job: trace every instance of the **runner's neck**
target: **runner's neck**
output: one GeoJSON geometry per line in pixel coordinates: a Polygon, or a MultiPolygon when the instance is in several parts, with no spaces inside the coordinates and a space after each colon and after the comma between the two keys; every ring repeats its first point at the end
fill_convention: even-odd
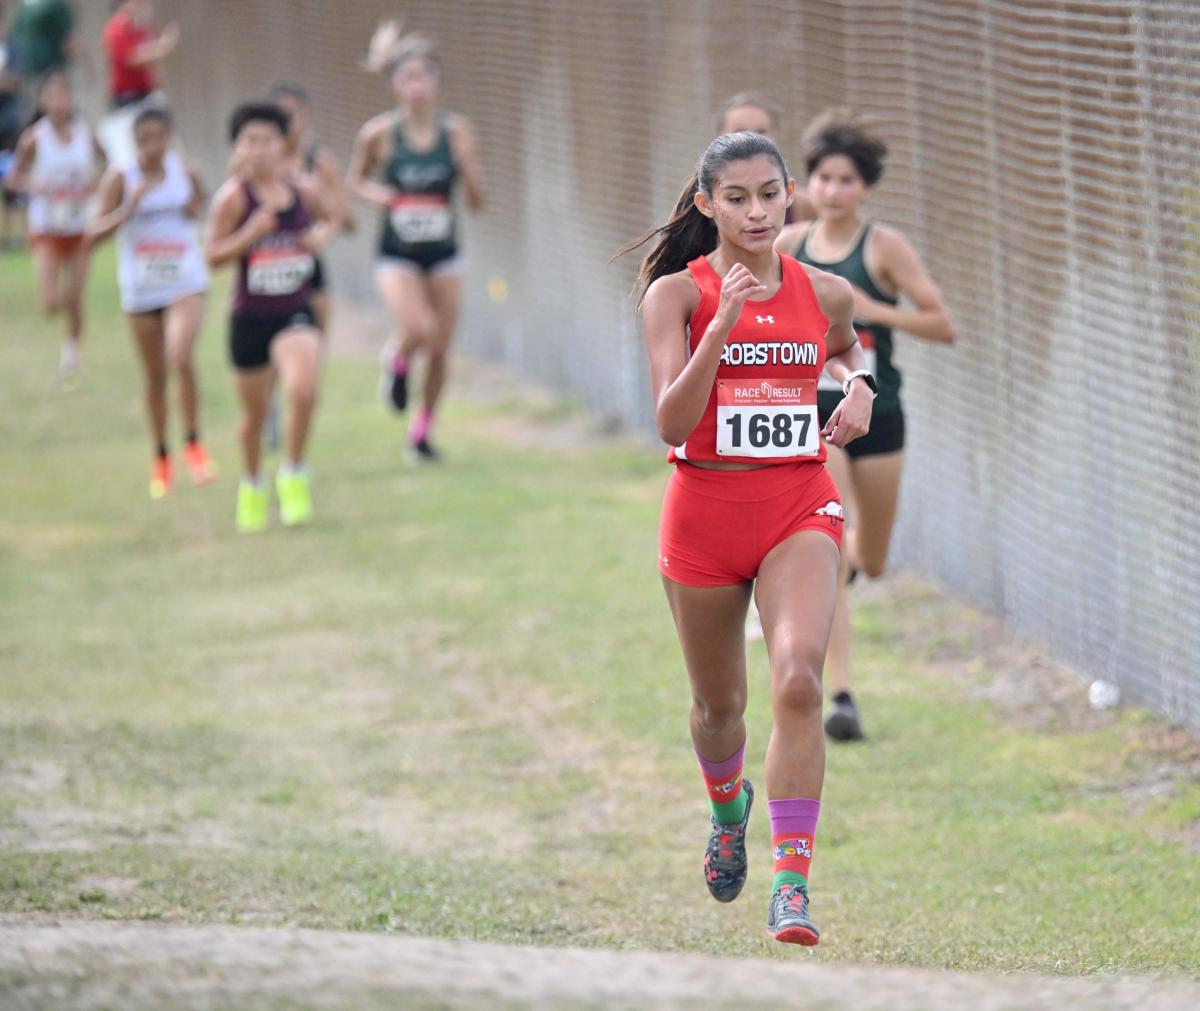
{"type": "Polygon", "coordinates": [[[778,254],[773,250],[769,250],[759,255],[751,255],[722,242],[712,256],[710,263],[717,274],[723,277],[736,263],[743,263],[760,282],[769,287],[782,283],[782,266],[778,254]]]}
{"type": "Polygon", "coordinates": [[[860,233],[864,223],[861,217],[856,213],[832,220],[820,218],[813,227],[812,238],[817,240],[819,245],[823,246],[825,251],[842,249],[850,246],[860,233]]]}

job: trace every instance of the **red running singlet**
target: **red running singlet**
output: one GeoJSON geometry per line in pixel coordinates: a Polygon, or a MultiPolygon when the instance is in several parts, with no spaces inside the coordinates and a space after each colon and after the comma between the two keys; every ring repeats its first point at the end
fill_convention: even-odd
{"type": "MultiPolygon", "coordinates": [[[[777,294],[764,301],[746,301],[739,317],[728,336],[705,412],[683,446],[671,449],[668,461],[719,461],[765,465],[825,461],[826,454],[817,413],[817,383],[825,365],[828,322],[803,266],[791,257],[781,256],[782,278],[777,294]]],[[[701,294],[688,328],[689,351],[694,353],[718,309],[722,280],[704,255],[690,262],[687,267],[701,294]]]]}

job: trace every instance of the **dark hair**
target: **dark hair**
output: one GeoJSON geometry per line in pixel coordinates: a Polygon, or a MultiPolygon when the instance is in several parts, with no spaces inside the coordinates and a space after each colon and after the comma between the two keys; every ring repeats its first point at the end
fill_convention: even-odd
{"type": "Polygon", "coordinates": [[[158,121],[168,131],[173,128],[173,118],[169,110],[163,107],[148,107],[138,113],[134,120],[132,129],[136,131],[143,123],[158,121]]]}
{"type": "Polygon", "coordinates": [[[266,96],[270,102],[277,103],[281,99],[290,98],[307,108],[311,108],[311,101],[307,90],[301,85],[296,82],[276,82],[269,90],[266,96]]]}
{"type": "Polygon", "coordinates": [[[734,109],[746,107],[758,108],[767,114],[773,130],[778,129],[782,115],[781,107],[769,97],[760,92],[748,91],[736,94],[725,101],[716,114],[715,123],[715,132],[719,134],[725,131],[724,124],[729,113],[734,109]]]}
{"type": "Polygon", "coordinates": [[[615,258],[637,249],[657,236],[658,241],[643,260],[637,284],[637,308],[641,308],[647,289],[658,278],[680,271],[695,258],[713,251],[717,247],[718,233],[716,224],[695,206],[694,196],[701,191],[711,198],[721,173],[730,163],[765,155],[775,160],[785,182],[790,177],[783,155],[773,141],[758,133],[743,131],[715,137],[699,160],[696,170],[685,186],[668,221],[639,240],[630,243],[617,252],[615,258]]]}
{"type": "Polygon", "coordinates": [[[805,130],[802,139],[807,175],[811,175],[824,158],[841,155],[847,157],[854,163],[856,170],[867,186],[874,186],[882,176],[887,149],[886,144],[873,133],[869,121],[855,112],[847,109],[829,109],[818,116],[805,130]]]}
{"type": "Polygon", "coordinates": [[[238,106],[231,116],[229,123],[229,138],[231,142],[236,141],[242,130],[248,123],[261,122],[275,126],[284,138],[289,134],[290,118],[286,112],[276,104],[268,102],[248,102],[238,106]]]}

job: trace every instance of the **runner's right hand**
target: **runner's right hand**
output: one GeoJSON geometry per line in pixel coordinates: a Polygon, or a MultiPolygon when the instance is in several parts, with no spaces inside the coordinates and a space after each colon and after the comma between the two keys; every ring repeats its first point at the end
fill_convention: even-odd
{"type": "Polygon", "coordinates": [[[766,291],[767,287],[758,280],[744,264],[736,263],[726,274],[722,283],[719,303],[712,322],[727,334],[736,322],[748,298],[766,291]]]}
{"type": "Polygon", "coordinates": [[[252,214],[245,225],[252,241],[256,241],[274,232],[278,226],[278,213],[275,209],[265,205],[260,205],[252,214]]]}

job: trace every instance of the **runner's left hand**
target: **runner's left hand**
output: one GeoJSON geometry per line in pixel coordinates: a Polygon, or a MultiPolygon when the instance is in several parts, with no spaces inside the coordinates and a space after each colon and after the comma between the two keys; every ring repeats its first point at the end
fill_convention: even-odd
{"type": "Polygon", "coordinates": [[[852,383],[850,394],[844,397],[832,413],[826,425],[822,430],[822,434],[831,445],[841,448],[869,431],[874,397],[864,382],[852,383]]]}

